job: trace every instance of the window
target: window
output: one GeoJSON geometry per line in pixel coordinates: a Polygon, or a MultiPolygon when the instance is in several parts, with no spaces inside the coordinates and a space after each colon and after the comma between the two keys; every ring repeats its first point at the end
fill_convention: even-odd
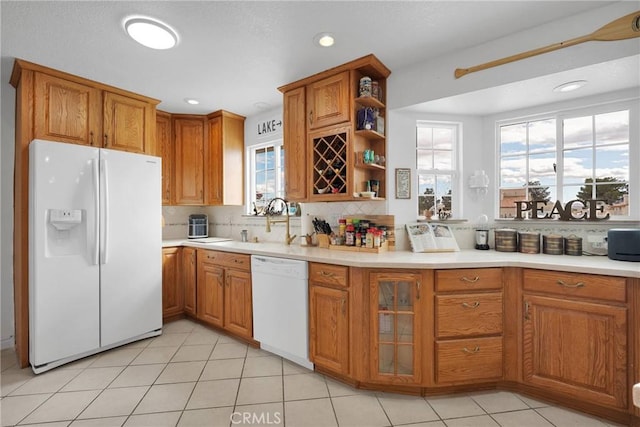
{"type": "MultiPolygon", "coordinates": [[[[500,193],[499,218],[514,218],[516,213],[515,201],[528,200],[542,200],[549,203],[543,208],[543,213],[550,213],[556,200],[560,200],[563,205],[572,200],[600,199],[605,213],[609,213],[611,217],[629,218],[631,212],[629,207],[630,159],[630,108],[603,108],[591,111],[565,112],[542,118],[498,125],[500,160],[500,193]]],[[[582,204],[573,204],[573,209],[579,209],[582,204]]]]}
{"type": "Polygon", "coordinates": [[[418,186],[418,216],[424,216],[428,219],[436,219],[440,217],[450,217],[456,214],[457,198],[457,175],[456,170],[457,160],[456,151],[458,146],[459,130],[460,125],[447,123],[417,122],[416,143],[416,150],[418,186]]]}
{"type": "Polygon", "coordinates": [[[282,147],[282,140],[278,140],[263,144],[252,146],[248,148],[249,164],[249,178],[250,186],[248,194],[248,214],[261,213],[268,201],[276,197],[284,197],[284,150],[282,147]]]}

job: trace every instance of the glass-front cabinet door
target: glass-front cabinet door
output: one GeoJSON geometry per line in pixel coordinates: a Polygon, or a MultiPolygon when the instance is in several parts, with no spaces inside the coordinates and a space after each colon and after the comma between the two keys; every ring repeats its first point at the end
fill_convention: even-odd
{"type": "Polygon", "coordinates": [[[420,358],[421,337],[420,326],[420,308],[421,274],[384,272],[380,273],[371,272],[370,276],[371,328],[371,357],[370,376],[373,381],[406,384],[419,383],[421,379],[420,358]]]}

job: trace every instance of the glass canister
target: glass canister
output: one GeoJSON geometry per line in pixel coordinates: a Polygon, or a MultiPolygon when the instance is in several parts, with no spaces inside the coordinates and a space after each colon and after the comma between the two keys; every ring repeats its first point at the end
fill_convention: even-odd
{"type": "Polygon", "coordinates": [[[359,81],[359,96],[362,97],[368,97],[372,96],[372,79],[368,76],[363,76],[359,81]]]}

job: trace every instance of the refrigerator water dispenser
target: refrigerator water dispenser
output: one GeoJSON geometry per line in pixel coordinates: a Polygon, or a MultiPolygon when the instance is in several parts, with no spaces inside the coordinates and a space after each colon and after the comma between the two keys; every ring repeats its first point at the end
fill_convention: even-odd
{"type": "Polygon", "coordinates": [[[86,246],[86,222],[82,219],[86,217],[81,209],[47,209],[48,217],[46,231],[46,257],[52,257],[84,254],[86,246]]]}

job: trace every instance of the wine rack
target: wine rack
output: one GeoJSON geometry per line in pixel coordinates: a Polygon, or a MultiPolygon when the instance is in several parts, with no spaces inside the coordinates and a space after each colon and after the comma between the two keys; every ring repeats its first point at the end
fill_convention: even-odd
{"type": "Polygon", "coordinates": [[[312,143],[313,189],[313,195],[318,195],[322,194],[326,195],[347,194],[347,178],[348,132],[347,130],[328,135],[320,135],[313,138],[312,143]]]}

